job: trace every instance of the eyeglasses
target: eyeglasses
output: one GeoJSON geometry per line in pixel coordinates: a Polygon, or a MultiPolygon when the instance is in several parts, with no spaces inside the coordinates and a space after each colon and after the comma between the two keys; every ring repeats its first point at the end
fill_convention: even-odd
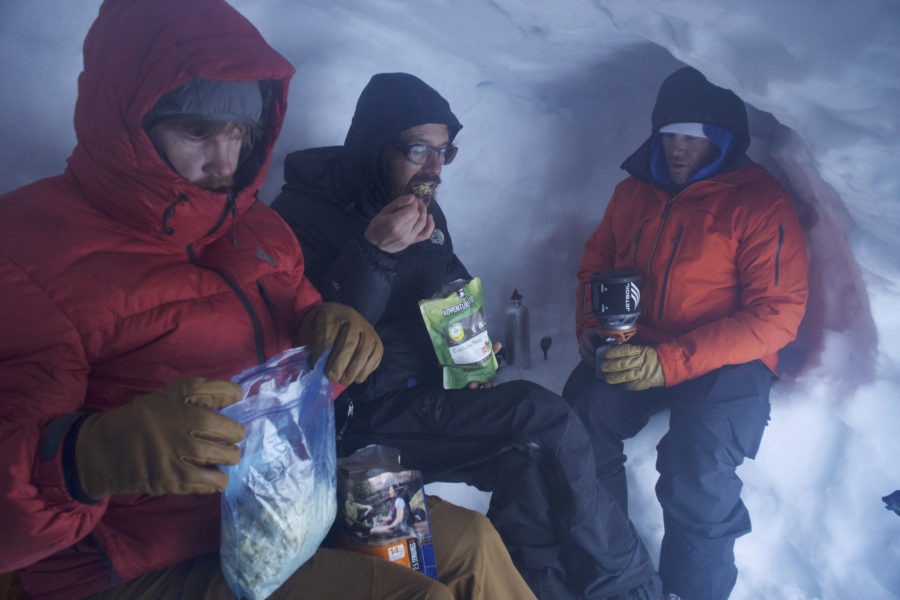
{"type": "Polygon", "coordinates": [[[436,153],[439,157],[441,164],[446,166],[454,160],[459,148],[451,144],[439,147],[436,147],[421,143],[413,144],[404,144],[397,141],[394,145],[406,158],[411,163],[418,166],[424,165],[431,157],[432,153],[436,153]]]}

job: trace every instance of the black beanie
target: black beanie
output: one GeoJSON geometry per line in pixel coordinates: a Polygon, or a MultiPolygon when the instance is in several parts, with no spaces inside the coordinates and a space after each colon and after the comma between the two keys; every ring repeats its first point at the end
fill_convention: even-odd
{"type": "Polygon", "coordinates": [[[654,133],[667,124],[682,122],[693,122],[713,125],[729,131],[739,140],[746,140],[749,144],[749,132],[746,108],[742,100],[733,91],[711,84],[701,72],[691,67],[684,67],[667,77],[661,85],[652,114],[652,128],[654,133]]]}

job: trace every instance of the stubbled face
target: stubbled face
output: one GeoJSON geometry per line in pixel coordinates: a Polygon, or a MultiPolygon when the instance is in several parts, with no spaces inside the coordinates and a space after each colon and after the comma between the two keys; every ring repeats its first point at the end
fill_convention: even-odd
{"type": "MultiPolygon", "coordinates": [[[[424,164],[420,165],[415,165],[408,160],[401,150],[390,144],[385,150],[387,182],[389,196],[391,200],[401,195],[412,193],[412,187],[423,183],[431,187],[433,192],[441,182],[440,175],[443,166],[438,152],[430,152],[424,164]]],[[[425,144],[434,148],[440,148],[446,146],[450,143],[447,124],[428,123],[407,129],[400,133],[399,142],[404,145],[415,144],[425,144]]]]}
{"type": "Polygon", "coordinates": [[[662,146],[670,178],[677,185],[683,185],[700,169],[716,159],[719,153],[718,149],[709,139],[673,133],[663,133],[661,136],[662,146]]]}
{"type": "Polygon", "coordinates": [[[201,137],[194,135],[173,123],[163,123],[153,128],[151,135],[154,142],[162,151],[176,172],[194,185],[213,190],[221,190],[232,186],[234,173],[238,165],[241,147],[246,138],[246,133],[238,127],[233,127],[211,136],[201,137]]]}

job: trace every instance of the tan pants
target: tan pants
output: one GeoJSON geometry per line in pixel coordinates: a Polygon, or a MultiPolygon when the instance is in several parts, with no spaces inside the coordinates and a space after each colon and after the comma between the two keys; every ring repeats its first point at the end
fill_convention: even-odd
{"type": "MultiPolygon", "coordinates": [[[[440,583],[409,568],[363,554],[342,550],[322,548],[290,577],[268,600],[494,600],[535,600],[534,596],[514,567],[506,549],[490,522],[479,513],[450,504],[437,497],[428,496],[427,501],[440,583]]],[[[211,554],[145,575],[121,585],[92,596],[89,600],[235,600],[220,571],[218,554],[211,554]]]]}

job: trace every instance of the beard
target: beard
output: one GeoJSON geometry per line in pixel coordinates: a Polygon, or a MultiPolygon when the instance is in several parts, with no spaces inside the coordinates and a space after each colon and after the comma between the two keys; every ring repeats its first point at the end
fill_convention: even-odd
{"type": "Polygon", "coordinates": [[[407,182],[405,193],[413,193],[412,190],[418,185],[427,184],[432,186],[433,193],[442,181],[438,175],[416,174],[407,182]]]}
{"type": "Polygon", "coordinates": [[[228,176],[222,177],[216,176],[209,176],[193,183],[202,188],[218,192],[227,192],[234,186],[234,176],[228,176]]]}

